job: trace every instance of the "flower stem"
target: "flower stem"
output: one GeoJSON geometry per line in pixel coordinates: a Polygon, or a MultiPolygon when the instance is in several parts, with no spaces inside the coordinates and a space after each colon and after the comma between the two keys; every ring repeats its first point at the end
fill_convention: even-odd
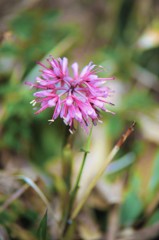
{"type": "Polygon", "coordinates": [[[71,206],[70,212],[71,212],[74,202],[77,192],[79,188],[79,185],[83,170],[87,156],[88,152],[84,152],[84,154],[82,162],[79,173],[77,177],[77,179],[74,187],[71,193],[70,194],[71,198],[70,196],[70,208],[71,206]]]}
{"type": "Polygon", "coordinates": [[[72,211],[74,203],[78,190],[80,186],[79,185],[81,178],[84,167],[88,153],[89,153],[91,137],[92,133],[92,127],[88,138],[87,143],[84,149],[81,150],[84,152],[84,153],[81,166],[80,165],[80,169],[75,183],[74,187],[70,193],[70,199],[66,215],[65,219],[65,223],[63,232],[63,236],[67,235],[67,231],[69,227],[72,222],[70,219],[70,218],[72,211]]]}

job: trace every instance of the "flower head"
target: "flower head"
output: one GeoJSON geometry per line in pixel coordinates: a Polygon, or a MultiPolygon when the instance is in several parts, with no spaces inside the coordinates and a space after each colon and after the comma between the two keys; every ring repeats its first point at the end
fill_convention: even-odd
{"type": "Polygon", "coordinates": [[[66,125],[69,125],[71,133],[74,128],[74,123],[77,121],[87,131],[91,121],[92,121],[95,126],[99,120],[100,121],[99,115],[99,111],[102,110],[106,112],[110,112],[105,107],[105,103],[109,103],[108,98],[112,91],[108,87],[103,85],[109,80],[115,79],[113,77],[107,78],[101,78],[96,74],[103,68],[95,66],[91,61],[87,66],[86,65],[80,73],[76,62],[72,64],[73,77],[69,74],[68,65],[68,60],[64,57],[62,60],[61,58],[55,59],[51,57],[47,59],[49,67],[47,67],[41,63],[39,63],[42,67],[41,76],[36,78],[36,83],[27,82],[27,84],[39,90],[33,94],[35,98],[31,103],[34,105],[38,103],[40,104],[40,109],[35,113],[38,114],[43,111],[47,108],[54,108],[54,112],[50,121],[54,121],[59,116],[63,119],[66,125]]]}

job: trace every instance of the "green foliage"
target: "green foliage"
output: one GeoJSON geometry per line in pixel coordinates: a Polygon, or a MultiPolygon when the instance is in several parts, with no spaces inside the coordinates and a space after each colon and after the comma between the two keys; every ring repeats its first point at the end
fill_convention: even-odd
{"type": "Polygon", "coordinates": [[[47,211],[46,211],[39,225],[37,235],[38,236],[38,240],[46,240],[47,238],[47,211]]]}
{"type": "Polygon", "coordinates": [[[109,116],[107,122],[108,122],[107,125],[108,133],[110,138],[114,139],[118,137],[123,132],[124,126],[124,122],[120,115],[118,114],[114,114],[116,115],[109,116]]]}
{"type": "Polygon", "coordinates": [[[148,220],[147,225],[152,225],[158,222],[159,220],[159,210],[156,210],[154,213],[154,215],[153,213],[151,217],[150,215],[150,218],[148,220]]]}
{"type": "Polygon", "coordinates": [[[140,62],[141,66],[142,66],[147,69],[151,72],[157,75],[159,75],[159,71],[157,67],[157,66],[159,59],[159,47],[154,47],[156,48],[149,49],[148,51],[144,51],[139,57],[138,62],[140,62]]]}
{"type": "Polygon", "coordinates": [[[128,193],[121,208],[120,219],[122,225],[128,226],[132,225],[142,212],[143,208],[143,204],[141,200],[137,194],[136,192],[132,191],[128,193]]]}
{"type": "Polygon", "coordinates": [[[127,110],[131,109],[131,111],[148,111],[155,105],[155,101],[151,95],[146,91],[145,90],[141,90],[135,89],[135,90],[130,92],[123,100],[123,108],[127,109],[127,110]]]}
{"type": "MultiPolygon", "coordinates": [[[[16,201],[12,204],[12,205],[10,209],[10,211],[4,211],[0,212],[0,224],[7,226],[8,224],[13,223],[17,221],[18,221],[19,216],[23,215],[24,213],[25,215],[24,210],[25,210],[24,207],[23,203],[18,200],[16,201]]],[[[5,201],[3,203],[7,200],[5,198],[5,201]]]]}
{"type": "Polygon", "coordinates": [[[150,191],[152,192],[156,192],[158,190],[159,184],[159,176],[158,172],[159,166],[159,150],[158,150],[155,155],[154,163],[152,172],[152,176],[150,180],[149,187],[150,191]]]}
{"type": "Polygon", "coordinates": [[[33,32],[36,28],[36,15],[32,14],[34,13],[29,13],[25,12],[23,14],[16,17],[11,23],[11,28],[14,32],[20,39],[24,41],[29,39],[32,35],[33,32]]]}

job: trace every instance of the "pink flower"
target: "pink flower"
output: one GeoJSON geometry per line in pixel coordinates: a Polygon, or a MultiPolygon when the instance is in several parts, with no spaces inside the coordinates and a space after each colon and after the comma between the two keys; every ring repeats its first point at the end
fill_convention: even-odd
{"type": "Polygon", "coordinates": [[[69,125],[70,131],[74,130],[74,124],[76,120],[87,132],[91,121],[95,126],[99,120],[100,121],[99,115],[99,111],[102,110],[106,112],[110,112],[105,106],[106,103],[112,104],[107,100],[112,91],[108,87],[103,85],[109,80],[113,80],[115,77],[106,78],[102,78],[98,77],[97,73],[103,69],[101,67],[97,67],[91,62],[86,66],[83,69],[80,74],[79,72],[77,63],[72,63],[73,77],[69,75],[68,64],[67,58],[60,59],[62,58],[55,59],[51,57],[47,60],[49,67],[47,67],[41,63],[38,63],[43,67],[42,71],[41,76],[36,78],[36,83],[27,82],[26,84],[38,89],[38,91],[34,93],[35,99],[31,102],[33,106],[38,103],[40,104],[40,109],[35,113],[38,114],[43,111],[47,108],[54,108],[53,116],[49,121],[53,122],[56,118],[60,116],[64,121],[66,125],[69,125]]]}

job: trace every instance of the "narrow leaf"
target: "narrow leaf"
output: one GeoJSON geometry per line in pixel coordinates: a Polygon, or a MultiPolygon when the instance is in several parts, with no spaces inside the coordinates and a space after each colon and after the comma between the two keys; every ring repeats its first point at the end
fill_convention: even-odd
{"type": "Polygon", "coordinates": [[[26,182],[30,187],[34,189],[34,190],[42,200],[45,204],[52,214],[54,218],[55,218],[52,208],[50,205],[49,201],[48,200],[44,194],[41,190],[35,183],[32,179],[26,176],[22,175],[18,175],[17,178],[22,180],[26,182]]]}
{"type": "Polygon", "coordinates": [[[39,225],[38,231],[37,232],[38,240],[46,240],[47,238],[47,209],[39,225]]]}

